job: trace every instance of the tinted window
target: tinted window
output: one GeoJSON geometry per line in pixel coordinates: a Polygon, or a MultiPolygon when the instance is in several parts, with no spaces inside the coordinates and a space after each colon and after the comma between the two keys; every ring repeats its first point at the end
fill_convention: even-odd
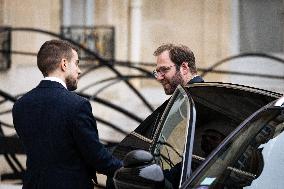
{"type": "Polygon", "coordinates": [[[261,113],[251,120],[242,128],[238,134],[234,137],[211,159],[203,170],[199,174],[189,187],[192,188],[233,188],[269,188],[276,185],[280,186],[284,184],[284,180],[280,177],[283,176],[282,167],[284,167],[284,155],[281,150],[281,144],[284,139],[284,134],[282,133],[284,126],[284,115],[281,109],[274,108],[261,113]]]}
{"type": "Polygon", "coordinates": [[[188,104],[188,100],[187,96],[183,96],[182,93],[178,93],[176,97],[173,95],[174,100],[173,105],[167,108],[170,108],[167,115],[164,115],[164,122],[158,127],[161,127],[161,130],[157,132],[156,141],[154,145],[154,153],[156,161],[163,169],[169,169],[174,165],[182,160],[182,156],[187,133],[187,124],[189,119],[187,110],[188,104]]]}
{"type": "Polygon", "coordinates": [[[187,144],[187,141],[192,137],[188,137],[188,133],[192,131],[191,129],[189,130],[188,128],[190,117],[189,101],[186,92],[180,86],[175,92],[172,97],[171,101],[166,109],[159,126],[156,134],[154,137],[155,142],[152,148],[156,163],[160,165],[163,170],[177,169],[176,173],[180,175],[182,171],[182,167],[186,167],[184,170],[184,175],[189,174],[187,166],[190,162],[183,163],[185,152],[184,154],[186,143],[189,148],[190,145],[187,144]]]}
{"type": "Polygon", "coordinates": [[[197,83],[199,84],[190,85],[188,89],[191,96],[194,101],[196,110],[196,126],[193,153],[195,155],[193,159],[193,171],[203,162],[201,160],[205,158],[217,147],[220,142],[236,128],[247,118],[259,109],[278,98],[278,94],[274,94],[261,90],[237,85],[221,83],[197,83]]]}

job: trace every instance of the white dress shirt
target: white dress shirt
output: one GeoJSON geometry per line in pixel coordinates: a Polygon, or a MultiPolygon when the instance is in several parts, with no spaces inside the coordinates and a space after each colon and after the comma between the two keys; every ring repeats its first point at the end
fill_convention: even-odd
{"type": "Polygon", "coordinates": [[[67,89],[66,83],[64,82],[62,82],[64,81],[59,78],[55,77],[46,77],[42,80],[48,80],[57,82],[61,84],[67,89]]]}

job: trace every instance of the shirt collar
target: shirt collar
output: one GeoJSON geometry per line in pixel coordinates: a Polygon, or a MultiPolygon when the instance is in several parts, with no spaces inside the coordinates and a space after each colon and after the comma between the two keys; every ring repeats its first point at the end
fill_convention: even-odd
{"type": "Polygon", "coordinates": [[[64,81],[59,78],[55,77],[46,77],[42,80],[46,80],[53,81],[57,82],[61,84],[67,89],[66,83],[64,82],[62,82],[64,81]]]}

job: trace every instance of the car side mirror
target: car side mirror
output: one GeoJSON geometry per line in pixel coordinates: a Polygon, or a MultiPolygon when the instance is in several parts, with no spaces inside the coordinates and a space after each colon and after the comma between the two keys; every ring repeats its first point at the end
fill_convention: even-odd
{"type": "Polygon", "coordinates": [[[164,176],[161,167],[153,162],[153,158],[152,154],[146,151],[142,150],[135,150],[130,152],[125,156],[124,161],[124,166],[118,170],[116,172],[113,179],[116,189],[130,189],[135,188],[151,189],[164,188],[164,176]]]}
{"type": "Polygon", "coordinates": [[[153,158],[152,154],[146,151],[142,150],[136,150],[129,152],[125,157],[123,163],[124,163],[124,167],[131,168],[129,167],[134,167],[146,165],[152,163],[153,159],[153,158]]]}

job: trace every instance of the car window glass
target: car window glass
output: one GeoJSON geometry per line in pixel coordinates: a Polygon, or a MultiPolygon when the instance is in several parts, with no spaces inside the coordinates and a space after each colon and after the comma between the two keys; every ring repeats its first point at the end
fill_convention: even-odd
{"type": "Polygon", "coordinates": [[[183,98],[181,94],[176,99],[176,100],[171,109],[167,117],[156,144],[157,144],[155,149],[154,154],[159,154],[156,159],[163,169],[168,169],[182,160],[182,156],[184,148],[186,133],[187,135],[187,106],[185,98],[183,98]]]}
{"type": "Polygon", "coordinates": [[[188,97],[185,91],[181,87],[173,94],[172,99],[172,106],[167,108],[170,108],[167,115],[163,116],[163,121],[159,128],[161,128],[156,137],[155,142],[153,146],[153,152],[155,159],[156,163],[160,165],[164,171],[165,170],[178,169],[179,174],[181,174],[183,165],[184,165],[183,160],[185,146],[187,142],[188,138],[187,139],[188,133],[188,126],[190,118],[189,107],[189,102],[188,97]]]}
{"type": "Polygon", "coordinates": [[[261,150],[264,164],[262,172],[257,179],[253,180],[251,184],[246,186],[245,188],[270,188],[268,187],[273,186],[276,184],[280,186],[284,186],[283,171],[283,164],[279,164],[279,162],[283,162],[284,153],[283,150],[284,139],[284,135],[282,132],[280,136],[275,139],[268,142],[267,144],[260,146],[259,150],[261,150]]]}
{"type": "Polygon", "coordinates": [[[227,146],[220,150],[191,184],[192,189],[193,188],[203,187],[210,188],[270,188],[271,185],[283,185],[284,183],[283,179],[280,179],[283,174],[280,173],[281,169],[276,169],[283,160],[279,161],[279,157],[283,158],[283,154],[281,148],[281,141],[283,141],[284,135],[282,133],[284,125],[284,117],[283,112],[281,115],[281,109],[270,109],[265,112],[260,113],[256,118],[247,123],[248,125],[235,136],[227,146]],[[271,175],[278,175],[274,177],[276,179],[270,179],[271,175]],[[280,175],[274,173],[278,171],[280,175]]]}

